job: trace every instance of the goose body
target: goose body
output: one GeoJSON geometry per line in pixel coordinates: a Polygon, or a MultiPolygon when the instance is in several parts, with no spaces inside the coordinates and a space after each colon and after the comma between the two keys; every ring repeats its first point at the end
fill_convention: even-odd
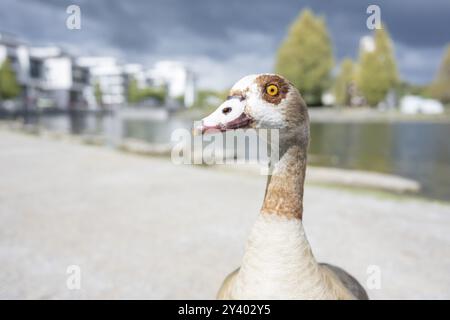
{"type": "Polygon", "coordinates": [[[324,264],[318,264],[313,255],[305,234],[302,223],[300,221],[274,215],[260,215],[251,231],[243,259],[242,266],[229,275],[225,280],[217,295],[217,299],[353,299],[368,299],[367,295],[361,285],[351,276],[340,268],[324,264]]]}
{"type": "Polygon", "coordinates": [[[249,235],[241,267],[230,274],[223,283],[217,295],[218,299],[368,299],[367,294],[359,283],[351,276],[340,268],[325,264],[320,264],[316,261],[306,236],[302,221],[303,209],[303,190],[306,167],[306,159],[309,142],[309,118],[306,105],[297,89],[283,77],[272,74],[246,76],[233,86],[227,100],[213,113],[202,120],[201,126],[197,129],[204,133],[211,129],[223,131],[241,128],[264,128],[279,130],[279,142],[277,146],[279,157],[271,165],[271,173],[268,177],[265,196],[260,213],[249,235]]]}

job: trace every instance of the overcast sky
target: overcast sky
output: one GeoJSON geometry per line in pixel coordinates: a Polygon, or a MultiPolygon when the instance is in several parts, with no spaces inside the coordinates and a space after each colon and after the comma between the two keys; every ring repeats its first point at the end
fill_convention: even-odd
{"type": "Polygon", "coordinates": [[[13,33],[34,45],[59,44],[76,54],[112,55],[124,62],[136,62],[150,66],[156,61],[162,59],[174,59],[182,61],[197,73],[200,87],[226,88],[246,74],[273,71],[275,51],[285,36],[288,27],[303,8],[308,7],[318,14],[325,16],[328,28],[331,34],[336,62],[347,56],[356,58],[360,37],[371,32],[366,28],[366,9],[369,4],[380,5],[382,19],[387,26],[394,41],[396,54],[402,78],[413,83],[426,83],[432,79],[440,62],[446,44],[450,43],[450,0],[388,0],[384,1],[346,0],[318,0],[304,1],[294,0],[135,0],[122,1],[106,0],[84,1],[46,0],[0,0],[0,30],[13,33]],[[65,25],[67,14],[65,10],[70,3],[81,6],[81,30],[68,30],[65,25]]]}

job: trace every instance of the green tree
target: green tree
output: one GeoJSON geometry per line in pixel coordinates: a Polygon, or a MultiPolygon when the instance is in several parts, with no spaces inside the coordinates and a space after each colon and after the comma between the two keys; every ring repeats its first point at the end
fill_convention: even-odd
{"type": "Polygon", "coordinates": [[[164,103],[166,98],[166,89],[163,87],[149,87],[139,90],[139,97],[138,101],[149,98],[153,98],[154,99],[160,103],[164,103]]]}
{"type": "Polygon", "coordinates": [[[369,105],[374,106],[383,100],[390,89],[393,89],[399,81],[397,69],[394,55],[392,42],[388,32],[383,25],[382,28],[375,31],[374,36],[374,50],[368,50],[362,47],[360,51],[359,62],[356,80],[357,86],[369,105]]]}
{"type": "Polygon", "coordinates": [[[329,78],[334,62],[330,38],[327,30],[324,18],[315,16],[311,10],[307,9],[301,12],[299,16],[290,27],[288,34],[286,38],[278,50],[276,62],[276,72],[286,77],[299,89],[307,103],[312,104],[320,104],[322,94],[329,84],[329,78]]]}
{"type": "Polygon", "coordinates": [[[135,78],[131,78],[128,87],[128,102],[133,104],[140,102],[145,99],[150,98],[154,99],[160,103],[164,103],[166,98],[166,91],[165,87],[149,87],[139,88],[137,80],[135,78]]]}
{"type": "Polygon", "coordinates": [[[141,99],[140,90],[139,91],[137,80],[134,78],[132,78],[129,83],[128,88],[128,102],[131,103],[137,103],[141,99]]]}
{"type": "Polygon", "coordinates": [[[339,105],[346,105],[346,106],[350,105],[350,101],[351,97],[350,92],[350,87],[354,81],[354,64],[352,60],[347,58],[342,61],[340,68],[340,71],[338,75],[335,80],[333,91],[336,98],[336,103],[339,105]]]}
{"type": "Polygon", "coordinates": [[[101,87],[99,81],[96,81],[95,85],[94,86],[94,94],[96,101],[99,106],[102,106],[103,99],[102,98],[103,93],[102,95],[101,87]]]}
{"type": "Polygon", "coordinates": [[[16,76],[12,67],[9,59],[7,57],[4,61],[0,67],[0,99],[11,99],[15,98],[20,95],[21,90],[20,86],[17,81],[16,76]]]}
{"type": "Polygon", "coordinates": [[[432,97],[440,100],[444,103],[450,103],[450,43],[447,47],[446,51],[439,69],[434,81],[431,85],[428,91],[432,97]]]}

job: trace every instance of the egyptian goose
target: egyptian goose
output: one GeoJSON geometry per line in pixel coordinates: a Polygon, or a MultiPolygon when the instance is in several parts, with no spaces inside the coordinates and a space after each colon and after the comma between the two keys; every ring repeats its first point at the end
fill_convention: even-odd
{"type": "Polygon", "coordinates": [[[312,252],[302,224],[303,204],[303,190],[306,166],[307,150],[309,143],[309,119],[307,107],[298,90],[288,80],[278,75],[270,74],[248,75],[238,81],[232,88],[226,101],[214,112],[202,120],[195,130],[204,134],[211,130],[225,131],[241,128],[266,128],[279,130],[279,160],[271,164],[272,170],[268,178],[264,200],[258,218],[250,233],[241,267],[226,277],[217,295],[217,299],[368,299],[365,290],[350,274],[337,267],[317,262],[312,252]]]}

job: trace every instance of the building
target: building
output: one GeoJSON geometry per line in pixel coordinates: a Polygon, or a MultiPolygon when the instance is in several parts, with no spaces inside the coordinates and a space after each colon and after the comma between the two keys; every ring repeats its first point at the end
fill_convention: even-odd
{"type": "Polygon", "coordinates": [[[168,98],[173,101],[181,101],[185,107],[191,107],[195,101],[195,79],[194,74],[181,63],[176,61],[161,61],[156,63],[152,69],[147,70],[146,75],[148,84],[153,86],[166,85],[168,98]]]}
{"type": "Polygon", "coordinates": [[[178,61],[161,61],[155,64],[153,68],[147,69],[139,64],[122,64],[112,57],[74,57],[57,46],[31,47],[11,35],[0,33],[0,64],[6,59],[10,60],[22,90],[20,106],[26,109],[41,108],[53,108],[65,110],[71,109],[109,107],[126,104],[129,85],[132,80],[136,80],[139,89],[154,88],[165,88],[166,94],[166,107],[174,109],[182,107],[190,107],[194,104],[195,96],[195,78],[193,73],[178,61]],[[95,96],[100,93],[100,97],[95,96]]]}
{"type": "Polygon", "coordinates": [[[166,105],[170,108],[175,109],[184,106],[189,107],[193,105],[195,97],[195,92],[194,75],[180,63],[173,61],[163,61],[156,63],[154,67],[150,69],[145,69],[141,64],[120,64],[115,58],[109,57],[81,57],[76,60],[79,65],[89,68],[91,76],[91,86],[99,85],[102,96],[102,105],[106,106],[121,105],[127,103],[127,94],[129,85],[132,80],[135,80],[139,89],[143,89],[151,87],[163,87],[167,89],[166,105]]]}
{"type": "Polygon", "coordinates": [[[444,113],[444,108],[441,102],[437,100],[433,99],[427,99],[419,96],[407,95],[401,99],[400,104],[400,111],[405,114],[440,114],[444,113]]]}
{"type": "Polygon", "coordinates": [[[89,70],[76,64],[72,56],[64,52],[61,48],[53,46],[43,47],[30,47],[25,43],[10,35],[2,33],[0,36],[0,65],[6,59],[10,60],[18,82],[21,87],[21,103],[16,107],[19,109],[24,108],[29,110],[36,108],[45,108],[50,107],[65,110],[71,108],[83,108],[88,105],[88,101],[92,95],[92,91],[89,85],[89,70]]]}
{"type": "Polygon", "coordinates": [[[32,47],[29,49],[30,73],[28,86],[29,88],[29,98],[34,101],[37,107],[42,108],[50,107],[64,110],[69,109],[87,108],[92,100],[93,93],[89,80],[89,70],[86,68],[77,64],[75,58],[68,54],[58,47],[50,46],[52,47],[32,47]]]}
{"type": "Polygon", "coordinates": [[[125,64],[122,69],[123,69],[123,73],[127,86],[133,80],[135,80],[139,89],[143,89],[149,86],[145,73],[145,70],[143,66],[139,64],[125,64]]]}
{"type": "Polygon", "coordinates": [[[123,70],[123,66],[119,64],[115,58],[111,57],[79,57],[77,60],[77,64],[89,69],[90,75],[90,84],[94,87],[98,86],[101,93],[101,101],[99,101],[102,107],[107,107],[117,105],[123,105],[126,101],[126,78],[123,70]]]}

